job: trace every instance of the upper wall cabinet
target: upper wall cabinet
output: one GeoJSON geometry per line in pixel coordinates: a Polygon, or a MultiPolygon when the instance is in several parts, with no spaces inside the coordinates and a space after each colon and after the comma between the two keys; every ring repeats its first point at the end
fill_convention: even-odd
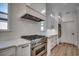
{"type": "Polygon", "coordinates": [[[0,31],[4,31],[8,30],[8,3],[0,3],[0,31]]]}

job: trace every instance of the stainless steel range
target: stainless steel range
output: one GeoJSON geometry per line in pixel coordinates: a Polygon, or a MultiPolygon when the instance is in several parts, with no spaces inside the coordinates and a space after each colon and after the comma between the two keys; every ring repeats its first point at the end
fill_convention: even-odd
{"type": "Polygon", "coordinates": [[[27,36],[22,36],[22,38],[26,39],[31,41],[31,55],[34,56],[41,56],[46,55],[47,51],[47,38],[45,36],[37,35],[25,35],[27,36]]]}

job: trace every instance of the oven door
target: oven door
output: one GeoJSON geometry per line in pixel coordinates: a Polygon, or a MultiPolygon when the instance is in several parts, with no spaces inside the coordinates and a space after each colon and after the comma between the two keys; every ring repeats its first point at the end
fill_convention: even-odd
{"type": "Polygon", "coordinates": [[[47,43],[44,43],[37,46],[38,47],[33,48],[32,52],[32,56],[41,56],[46,55],[47,51],[47,43]]]}

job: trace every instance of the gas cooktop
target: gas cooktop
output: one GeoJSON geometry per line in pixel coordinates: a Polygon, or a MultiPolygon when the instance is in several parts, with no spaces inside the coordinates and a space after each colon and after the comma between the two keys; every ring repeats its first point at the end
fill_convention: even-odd
{"type": "Polygon", "coordinates": [[[33,40],[45,37],[46,36],[40,35],[24,35],[26,36],[21,36],[21,38],[29,40],[33,40]]]}

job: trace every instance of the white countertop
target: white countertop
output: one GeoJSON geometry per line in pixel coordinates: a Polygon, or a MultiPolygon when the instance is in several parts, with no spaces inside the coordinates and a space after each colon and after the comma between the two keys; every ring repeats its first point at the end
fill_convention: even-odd
{"type": "MultiPolygon", "coordinates": [[[[12,39],[14,40],[10,40],[0,41],[0,49],[1,49],[12,46],[17,46],[25,44],[30,44],[31,41],[23,39],[12,39]]],[[[57,35],[57,31],[53,29],[52,30],[48,30],[46,36],[49,37],[57,35]]]]}
{"type": "Polygon", "coordinates": [[[1,49],[12,46],[17,46],[25,44],[30,44],[30,41],[23,39],[17,39],[15,40],[16,39],[12,40],[0,41],[0,49],[1,49]]]}

